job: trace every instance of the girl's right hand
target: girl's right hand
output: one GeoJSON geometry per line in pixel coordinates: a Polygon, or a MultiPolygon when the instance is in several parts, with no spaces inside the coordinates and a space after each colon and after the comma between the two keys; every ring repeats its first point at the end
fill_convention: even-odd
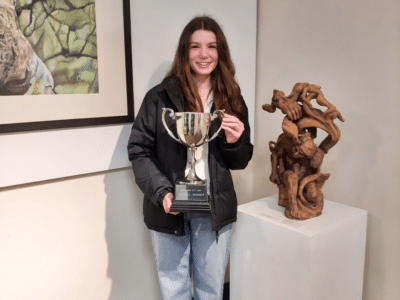
{"type": "Polygon", "coordinates": [[[171,207],[174,199],[174,197],[172,193],[168,193],[164,198],[163,201],[163,205],[164,209],[167,214],[169,213],[175,215],[179,214],[179,212],[170,212],[171,207]]]}

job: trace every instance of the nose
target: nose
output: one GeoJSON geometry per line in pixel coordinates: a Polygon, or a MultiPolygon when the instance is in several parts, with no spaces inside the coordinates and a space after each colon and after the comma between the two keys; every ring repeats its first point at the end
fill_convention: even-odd
{"type": "Polygon", "coordinates": [[[207,48],[205,47],[201,47],[201,49],[200,53],[201,57],[207,57],[207,48]]]}

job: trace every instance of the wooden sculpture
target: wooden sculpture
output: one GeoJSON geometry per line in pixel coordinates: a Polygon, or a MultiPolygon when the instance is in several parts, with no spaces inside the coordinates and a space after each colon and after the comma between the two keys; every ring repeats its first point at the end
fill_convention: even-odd
{"type": "Polygon", "coordinates": [[[291,219],[304,220],[321,215],[323,206],[323,194],[321,189],[330,174],[320,173],[320,167],[326,154],[340,139],[340,131],[333,121],[337,118],[344,122],[343,118],[335,106],[325,99],[320,86],[303,83],[297,83],[288,97],[282,91],[274,90],[271,104],[265,104],[261,107],[272,114],[278,107],[285,115],[282,126],[283,132],[278,138],[277,142],[270,142],[272,171],[269,179],[279,187],[279,205],[285,207],[285,216],[291,219]],[[328,135],[318,146],[313,142],[317,135],[317,128],[325,131],[328,135]],[[314,98],[319,105],[328,108],[323,112],[318,108],[313,108],[311,102],[314,98]]]}

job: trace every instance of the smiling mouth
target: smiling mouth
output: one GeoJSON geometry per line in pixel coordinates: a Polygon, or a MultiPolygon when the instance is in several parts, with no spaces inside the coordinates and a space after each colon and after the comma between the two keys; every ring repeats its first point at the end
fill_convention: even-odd
{"type": "Polygon", "coordinates": [[[211,64],[208,62],[198,62],[197,64],[202,67],[206,67],[211,64]]]}

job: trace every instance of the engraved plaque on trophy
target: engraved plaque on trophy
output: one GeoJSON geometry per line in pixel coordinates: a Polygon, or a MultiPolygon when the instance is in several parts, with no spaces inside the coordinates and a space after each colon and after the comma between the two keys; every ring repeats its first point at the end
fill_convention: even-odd
{"type": "Polygon", "coordinates": [[[175,185],[175,191],[174,200],[170,210],[173,212],[182,212],[209,211],[211,210],[207,192],[207,182],[199,178],[196,174],[195,170],[196,158],[195,154],[198,147],[214,139],[221,130],[221,125],[211,138],[208,138],[208,134],[211,123],[219,115],[223,116],[224,110],[217,110],[213,113],[179,112],[175,113],[172,109],[164,108],[162,115],[162,122],[169,135],[178,142],[189,148],[187,161],[190,167],[188,175],[184,178],[178,179],[175,185]],[[176,121],[176,130],[178,137],[175,136],[168,127],[165,121],[165,114],[169,111],[169,117],[176,121]]]}

